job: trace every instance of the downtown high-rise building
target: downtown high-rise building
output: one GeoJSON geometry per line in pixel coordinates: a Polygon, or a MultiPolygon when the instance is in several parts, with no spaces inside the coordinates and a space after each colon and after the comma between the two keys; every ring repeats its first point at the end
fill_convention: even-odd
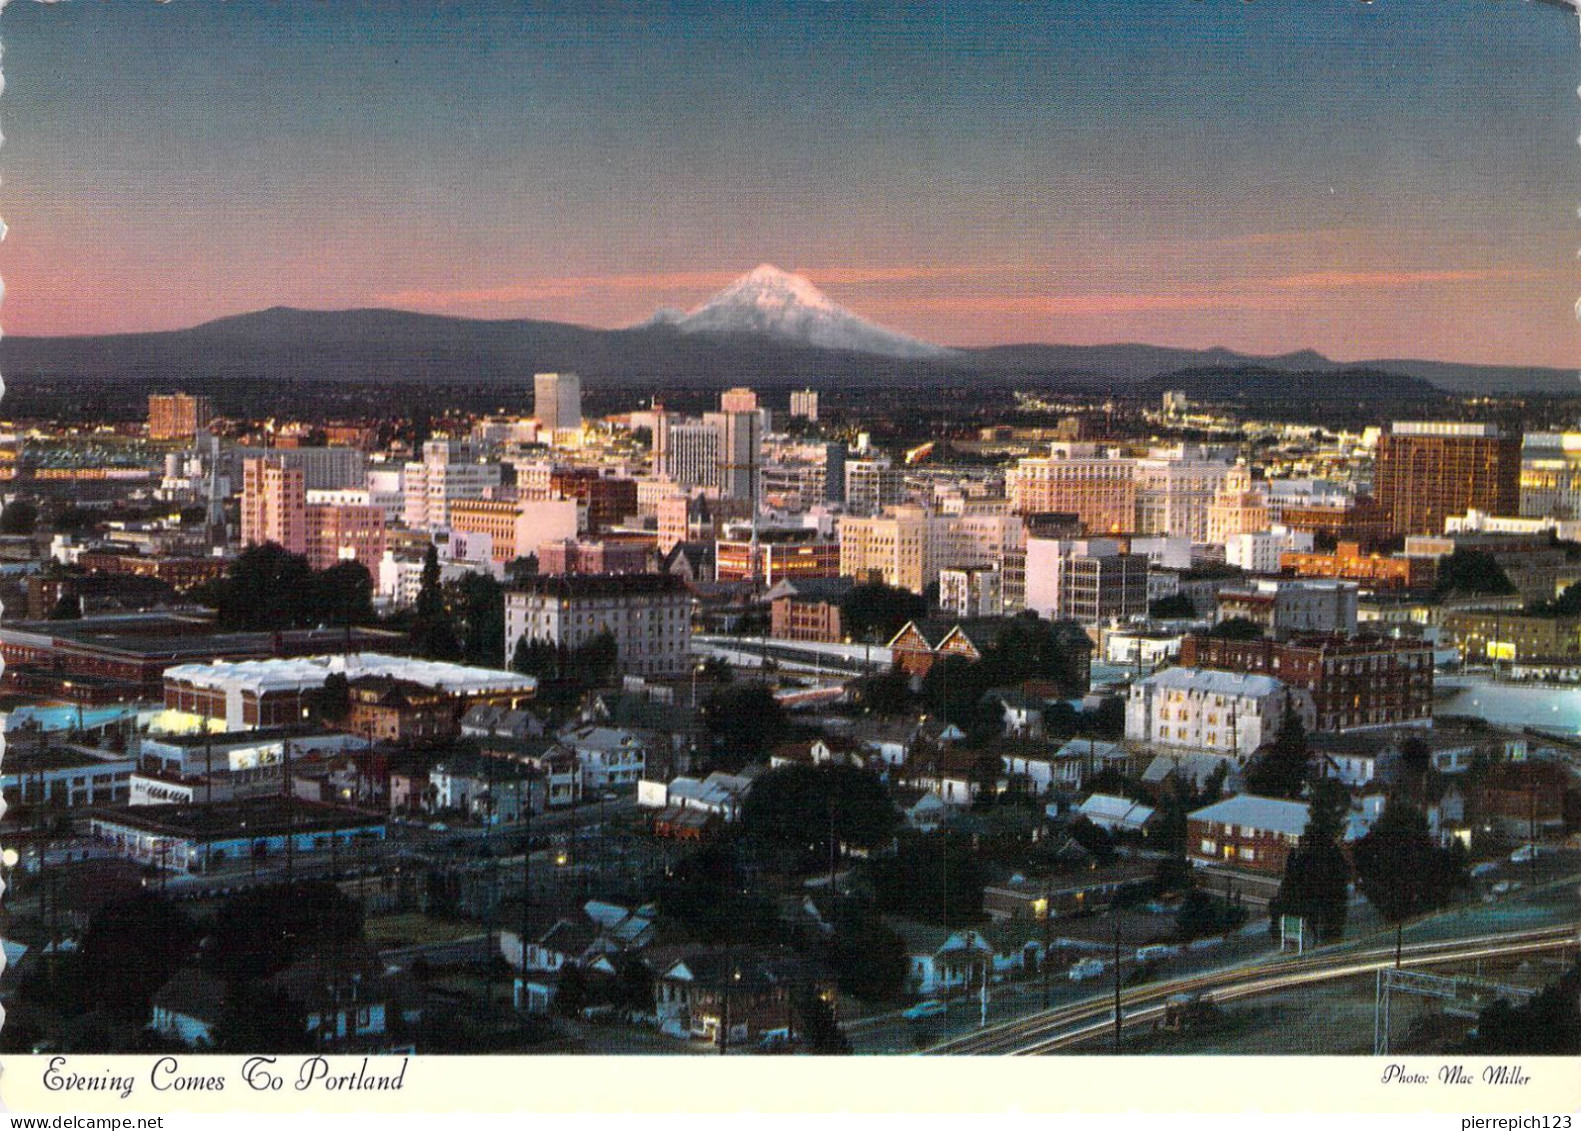
{"type": "Polygon", "coordinates": [[[1493,515],[1518,515],[1520,505],[1521,435],[1506,433],[1494,424],[1459,422],[1396,422],[1379,437],[1375,457],[1373,492],[1397,534],[1442,534],[1446,518],[1476,510],[1493,515]]]}
{"type": "Polygon", "coordinates": [[[582,422],[580,377],[574,373],[539,373],[534,375],[534,415],[542,429],[551,435],[580,430],[582,422]]]}
{"type": "Polygon", "coordinates": [[[213,403],[210,397],[184,394],[154,395],[148,397],[148,438],[153,441],[192,440],[198,431],[206,429],[216,415],[213,403]]]}

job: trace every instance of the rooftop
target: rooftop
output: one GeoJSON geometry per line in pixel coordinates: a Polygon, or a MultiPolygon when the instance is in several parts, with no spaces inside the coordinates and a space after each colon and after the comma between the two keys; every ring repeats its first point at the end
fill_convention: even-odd
{"type": "Polygon", "coordinates": [[[322,687],[329,674],[341,673],[351,680],[374,676],[403,680],[438,690],[469,694],[520,692],[527,695],[536,690],[536,678],[511,672],[372,652],[244,661],[178,665],[166,670],[166,679],[187,682],[196,687],[216,691],[238,689],[261,695],[271,691],[307,690],[322,687]]]}

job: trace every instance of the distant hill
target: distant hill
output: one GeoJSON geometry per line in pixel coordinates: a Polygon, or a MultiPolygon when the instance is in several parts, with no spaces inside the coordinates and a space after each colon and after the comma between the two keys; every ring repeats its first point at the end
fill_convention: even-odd
{"type": "Polygon", "coordinates": [[[1402,400],[1441,396],[1444,390],[1421,378],[1369,368],[1313,370],[1283,370],[1265,366],[1210,366],[1182,370],[1140,382],[1132,388],[1140,396],[1161,396],[1165,390],[1180,390],[1192,399],[1209,401],[1236,400],[1281,400],[1300,399],[1328,402],[1364,400],[1402,400]]]}
{"type": "MultiPolygon", "coordinates": [[[[258,380],[396,382],[523,381],[536,371],[575,370],[590,382],[611,385],[777,383],[896,385],[931,385],[950,380],[1040,384],[1086,391],[1151,392],[1150,380],[1184,372],[1210,373],[1245,368],[1315,381],[1319,375],[1372,372],[1417,379],[1450,392],[1581,391],[1574,371],[1397,360],[1342,365],[1308,351],[1272,357],[1245,356],[1226,349],[1190,350],[1135,344],[1076,346],[1024,344],[900,356],[813,344],[778,332],[718,331],[662,319],[629,329],[607,330],[536,320],[481,320],[380,309],[312,311],[278,307],[174,331],[78,337],[6,337],[0,340],[0,371],[7,379],[33,376],[157,381],[258,380]]],[[[1356,395],[1351,378],[1312,385],[1311,396],[1356,395]]]]}

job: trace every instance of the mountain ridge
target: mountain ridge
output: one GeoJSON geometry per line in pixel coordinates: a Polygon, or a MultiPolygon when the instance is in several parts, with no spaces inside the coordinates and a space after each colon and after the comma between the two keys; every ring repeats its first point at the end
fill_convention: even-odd
{"type": "Polygon", "coordinates": [[[1293,372],[1386,371],[1424,380],[1447,392],[1575,392],[1576,372],[1533,366],[1492,366],[1417,359],[1372,359],[1341,363],[1305,349],[1267,357],[1216,347],[1206,350],[1132,343],[1072,345],[1030,343],[950,348],[936,356],[906,357],[804,344],[752,331],[684,330],[666,321],[612,330],[536,319],[480,319],[371,307],[335,311],[280,306],[218,318],[185,329],[51,337],[0,337],[0,371],[6,378],[47,377],[160,380],[526,381],[536,370],[575,370],[589,380],[624,386],[669,381],[716,385],[745,381],[932,385],[946,380],[1013,381],[1036,379],[1085,389],[1103,387],[1118,392],[1172,372],[1221,365],[1258,366],[1293,372]]]}

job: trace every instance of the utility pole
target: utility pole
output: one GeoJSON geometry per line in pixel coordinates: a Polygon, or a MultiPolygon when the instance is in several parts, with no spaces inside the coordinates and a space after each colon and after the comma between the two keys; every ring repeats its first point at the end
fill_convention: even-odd
{"type": "Polygon", "coordinates": [[[286,840],[286,881],[288,892],[292,889],[294,882],[294,805],[295,797],[291,771],[291,759],[292,753],[290,740],[288,736],[283,743],[283,779],[285,791],[285,804],[287,821],[286,840]]]}
{"type": "Polygon", "coordinates": [[[1113,1037],[1114,1051],[1116,1055],[1120,1054],[1122,1041],[1122,1020],[1121,1007],[1122,989],[1120,977],[1120,906],[1115,902],[1110,905],[1114,919],[1113,942],[1113,962],[1114,1024],[1113,1037]]]}

